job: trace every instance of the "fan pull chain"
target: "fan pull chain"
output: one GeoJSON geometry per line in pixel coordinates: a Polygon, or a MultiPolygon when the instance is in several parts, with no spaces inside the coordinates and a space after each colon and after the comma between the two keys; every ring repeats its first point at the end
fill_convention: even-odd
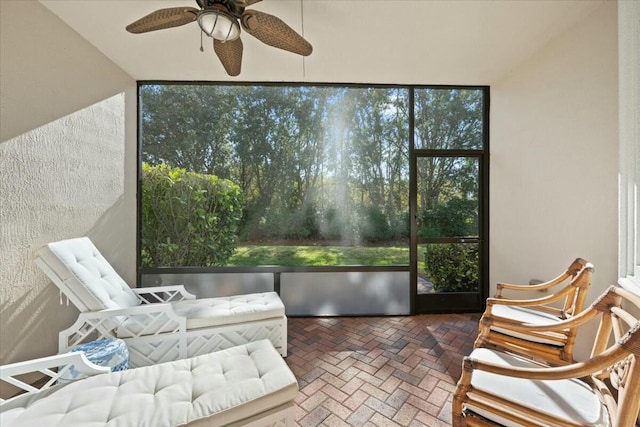
{"type": "MultiPolygon", "coordinates": [[[[301,28],[302,36],[304,39],[304,7],[303,0],[300,0],[301,20],[301,28]]],[[[304,55],[302,58],[302,70],[303,78],[302,76],[303,81],[306,81],[306,63],[304,55]]]]}
{"type": "Polygon", "coordinates": [[[204,52],[203,45],[203,32],[201,29],[200,34],[201,43],[200,50],[202,52],[204,52]]]}

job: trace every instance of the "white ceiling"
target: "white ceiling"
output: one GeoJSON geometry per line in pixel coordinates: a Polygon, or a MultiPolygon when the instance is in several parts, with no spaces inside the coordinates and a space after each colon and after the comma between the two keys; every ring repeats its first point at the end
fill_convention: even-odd
{"type": "Polygon", "coordinates": [[[40,0],[44,5],[136,80],[201,80],[342,82],[438,84],[491,84],[542,46],[602,5],[602,1],[531,0],[265,0],[250,7],[276,15],[305,37],[314,47],[313,54],[304,58],[263,44],[246,33],[242,35],[244,46],[243,66],[240,76],[233,78],[227,76],[213,51],[211,40],[205,37],[204,52],[200,52],[200,32],[197,23],[134,36],[124,30],[126,25],[157,9],[178,6],[198,7],[194,0],[40,0]]]}

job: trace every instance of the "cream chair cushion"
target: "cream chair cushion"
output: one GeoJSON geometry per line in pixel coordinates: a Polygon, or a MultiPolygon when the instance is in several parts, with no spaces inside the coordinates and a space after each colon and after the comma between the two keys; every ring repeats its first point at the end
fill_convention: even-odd
{"type": "MultiPolygon", "coordinates": [[[[174,311],[177,315],[185,317],[187,330],[244,323],[285,317],[285,306],[276,292],[266,292],[226,297],[221,297],[179,301],[171,303],[174,311]]],[[[167,332],[171,331],[171,325],[163,328],[161,324],[153,328],[148,319],[142,316],[133,315],[128,318],[118,330],[118,337],[123,338],[130,337],[141,332],[143,328],[161,332],[167,332]]],[[[163,319],[154,319],[155,322],[163,319]]]]}
{"type": "MultiPolygon", "coordinates": [[[[549,313],[524,307],[494,304],[491,311],[493,317],[500,317],[534,325],[541,325],[558,323],[561,319],[549,313]]],[[[497,332],[529,341],[553,345],[557,345],[557,341],[547,340],[543,338],[535,336],[527,335],[508,329],[491,326],[491,329],[497,332]]]]}
{"type": "MultiPolygon", "coordinates": [[[[81,237],[47,244],[36,253],[48,268],[52,269],[62,282],[59,286],[64,286],[72,295],[76,295],[78,300],[86,307],[78,307],[81,311],[124,308],[140,305],[140,301],[130,287],[118,274],[87,237],[81,237]]],[[[74,299],[74,304],[78,303],[74,299]]]]}
{"type": "Polygon", "coordinates": [[[254,321],[285,316],[285,306],[276,292],[265,292],[252,294],[191,300],[185,300],[171,303],[176,314],[187,317],[187,329],[191,329],[254,321]]]}
{"type": "MultiPolygon", "coordinates": [[[[591,388],[584,382],[571,379],[567,380],[539,381],[503,376],[477,370],[473,374],[471,385],[476,389],[502,397],[510,401],[522,403],[528,407],[578,424],[587,427],[607,427],[611,425],[609,415],[605,407],[591,388]]],[[[537,366],[531,362],[489,349],[480,348],[475,350],[470,354],[469,358],[500,365],[513,367],[532,368],[537,366]]],[[[518,426],[520,425],[472,406],[468,406],[469,410],[500,424],[507,426],[518,426]]]]}

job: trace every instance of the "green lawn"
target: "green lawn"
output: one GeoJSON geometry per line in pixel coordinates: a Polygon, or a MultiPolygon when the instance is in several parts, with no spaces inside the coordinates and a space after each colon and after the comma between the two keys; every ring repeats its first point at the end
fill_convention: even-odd
{"type": "Polygon", "coordinates": [[[409,246],[356,247],[352,246],[310,246],[300,245],[296,246],[264,245],[240,245],[226,265],[233,266],[277,265],[282,266],[322,266],[355,265],[405,265],[409,263],[409,246]]]}

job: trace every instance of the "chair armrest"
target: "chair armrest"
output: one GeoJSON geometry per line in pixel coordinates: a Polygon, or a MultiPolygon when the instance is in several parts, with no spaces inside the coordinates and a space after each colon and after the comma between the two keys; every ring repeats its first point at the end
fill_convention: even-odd
{"type": "Polygon", "coordinates": [[[107,309],[96,311],[86,312],[80,313],[77,322],[94,319],[108,319],[114,322],[118,325],[124,323],[126,320],[135,316],[143,316],[156,317],[159,315],[165,315],[169,318],[177,322],[186,324],[186,317],[176,314],[171,303],[155,303],[151,304],[145,304],[132,307],[113,309],[107,309]]]}
{"type": "Polygon", "coordinates": [[[480,323],[485,327],[503,327],[528,335],[534,335],[560,333],[564,336],[563,331],[581,326],[590,320],[599,315],[599,311],[593,305],[577,314],[567,319],[561,320],[557,322],[541,324],[532,324],[508,318],[494,316],[488,312],[481,318],[480,323]]]}
{"type": "Polygon", "coordinates": [[[169,286],[146,287],[138,288],[134,288],[131,290],[135,293],[142,303],[147,304],[166,302],[170,302],[195,299],[195,295],[188,292],[183,285],[173,285],[169,286]]]}
{"type": "Polygon", "coordinates": [[[87,311],[79,313],[79,317],[112,317],[123,316],[159,311],[157,312],[173,311],[172,303],[154,303],[152,304],[143,304],[130,307],[106,309],[91,311],[87,311]]]}
{"type": "Polygon", "coordinates": [[[539,306],[548,304],[559,300],[565,297],[573,290],[571,283],[564,288],[560,291],[554,294],[538,298],[528,299],[508,299],[500,297],[498,298],[487,298],[487,305],[500,305],[523,306],[539,306]]]}
{"type": "Polygon", "coordinates": [[[593,266],[582,258],[576,258],[568,268],[567,270],[555,278],[545,282],[533,285],[528,285],[504,283],[498,283],[496,297],[503,298],[502,293],[503,288],[516,291],[531,291],[548,292],[550,288],[562,283],[571,277],[577,275],[579,271],[585,267],[589,267],[593,268],[593,266]]]}
{"type": "Polygon", "coordinates": [[[570,277],[570,275],[566,273],[561,275],[550,281],[545,282],[531,285],[514,284],[501,282],[496,284],[497,290],[496,297],[505,298],[505,297],[501,295],[502,290],[523,291],[532,291],[545,292],[561,283],[570,277]]]}
{"type": "Polygon", "coordinates": [[[557,367],[551,367],[543,366],[532,368],[525,368],[500,365],[475,359],[468,356],[463,358],[463,377],[467,377],[475,370],[493,373],[493,374],[535,380],[547,380],[578,379],[591,375],[598,374],[610,367],[615,363],[623,359],[630,354],[628,351],[616,344],[605,352],[586,361],[574,363],[557,367]]]}
{"type": "Polygon", "coordinates": [[[75,323],[59,333],[59,351],[63,352],[74,346],[96,339],[112,339],[121,338],[125,339],[145,337],[169,333],[186,334],[186,317],[176,314],[171,303],[155,303],[139,305],[132,307],[80,313],[75,323]]]}
{"type": "MultiPolygon", "coordinates": [[[[96,365],[89,361],[83,352],[73,352],[40,358],[6,365],[0,366],[0,379],[28,393],[32,393],[44,390],[55,384],[59,378],[72,368],[87,376],[95,375],[110,372],[110,368],[96,365]],[[49,378],[45,383],[40,386],[26,383],[16,377],[32,373],[39,373],[49,378]],[[56,372],[52,370],[58,368],[56,372]]],[[[5,400],[0,400],[3,404],[5,400]]]]}

